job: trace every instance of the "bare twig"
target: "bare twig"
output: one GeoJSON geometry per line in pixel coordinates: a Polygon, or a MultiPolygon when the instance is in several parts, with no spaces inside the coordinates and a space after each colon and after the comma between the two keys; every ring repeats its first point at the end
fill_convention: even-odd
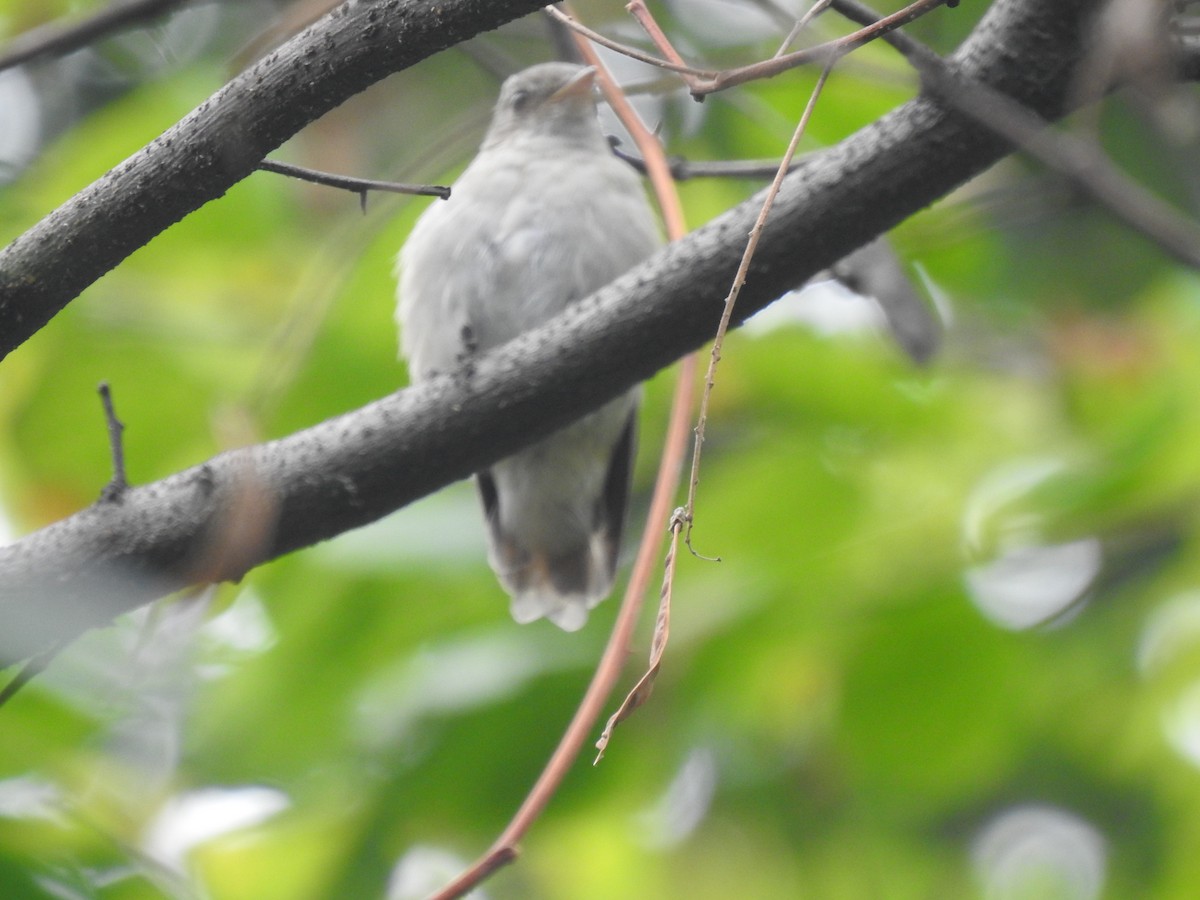
{"type": "MultiPolygon", "coordinates": [[[[875,20],[851,34],[808,48],[774,57],[745,66],[722,71],[706,70],[689,65],[676,50],[642,0],[632,0],[627,5],[628,11],[640,24],[664,56],[658,57],[611,39],[583,25],[572,17],[552,6],[545,7],[546,14],[577,33],[600,45],[634,59],[678,74],[697,98],[754,80],[772,77],[790,69],[814,62],[825,64],[877,39],[943,5],[956,6],[959,0],[917,0],[898,12],[875,20]]],[[[822,0],[814,9],[818,13],[827,3],[822,0]]],[[[805,23],[815,12],[811,11],[799,24],[805,23]]]]}
{"type": "MultiPolygon", "coordinates": [[[[740,178],[762,180],[773,178],[780,165],[779,160],[739,160],[691,161],[678,157],[673,157],[668,160],[670,176],[676,181],[685,181],[698,178],[740,178]]],[[[647,170],[645,161],[638,156],[626,152],[614,146],[613,153],[644,174],[647,170]]]]}
{"type": "Polygon", "coordinates": [[[121,0],[80,21],[69,23],[54,22],[19,35],[0,54],[0,71],[22,64],[41,56],[64,54],[80,48],[124,27],[162,16],[175,7],[181,6],[191,0],[121,0]]]}
{"type": "Polygon", "coordinates": [[[110,387],[107,382],[101,382],[98,387],[106,419],[113,465],[113,476],[107,485],[102,489],[101,500],[105,502],[119,502],[129,486],[126,476],[123,439],[124,424],[117,418],[111,395],[110,387]]]}
{"type": "Polygon", "coordinates": [[[810,21],[830,7],[831,0],[817,0],[795,23],[776,52],[775,57],[784,55],[810,21]]]}
{"type": "MultiPolygon", "coordinates": [[[[868,27],[872,24],[881,20],[882,15],[859,0],[831,0],[831,5],[834,10],[847,19],[863,27],[868,27]]],[[[905,32],[893,29],[881,38],[907,57],[915,56],[928,56],[940,59],[931,49],[905,32]]]]}
{"type": "Polygon", "coordinates": [[[258,169],[318,184],[347,190],[358,194],[363,211],[365,212],[367,195],[371,190],[422,196],[434,196],[444,200],[449,198],[451,191],[449,186],[427,185],[418,185],[366,179],[333,174],[268,159],[264,159],[259,164],[258,169]]]}
{"type": "MultiPolygon", "coordinates": [[[[625,6],[631,16],[638,22],[651,40],[684,77],[690,86],[700,80],[691,73],[686,71],[688,67],[686,62],[676,50],[662,29],[641,0],[632,0],[625,6]]],[[[716,73],[711,77],[716,77],[716,73]]]]}
{"type": "Polygon", "coordinates": [[[712,70],[697,69],[682,63],[671,62],[639,50],[633,47],[613,40],[587,27],[573,17],[553,6],[546,6],[544,11],[550,17],[579,35],[599,45],[636,60],[683,75],[714,77],[717,73],[712,70]]]}
{"type": "MultiPolygon", "coordinates": [[[[621,673],[663,535],[661,524],[668,521],[671,501],[677,489],[686,442],[696,370],[695,354],[690,354],[681,361],[664,448],[647,519],[647,523],[614,626],[586,692],[551,757],[518,810],[486,853],[429,900],[449,900],[462,896],[517,857],[518,844],[548,804],[581,751],[621,673]]],[[[679,201],[670,177],[669,166],[656,139],[643,124],[590,45],[579,38],[576,43],[585,62],[597,68],[597,78],[605,96],[637,144],[650,171],[670,240],[682,237],[686,230],[679,201]]]]}
{"type": "Polygon", "coordinates": [[[850,34],[813,47],[800,50],[747,66],[721,73],[709,85],[700,85],[698,93],[703,94],[714,92],[753,80],[772,77],[790,69],[813,62],[829,63],[909,23],[943,5],[956,6],[959,0],[916,0],[908,6],[850,34]]]}
{"type": "Polygon", "coordinates": [[[878,39],[943,5],[955,6],[959,0],[916,0],[903,9],[886,17],[878,18],[851,34],[814,46],[707,76],[688,68],[646,7],[643,0],[631,0],[627,8],[659,49],[672,63],[667,68],[678,71],[696,98],[755,80],[769,78],[796,67],[815,62],[828,64],[870,42],[878,39]]]}

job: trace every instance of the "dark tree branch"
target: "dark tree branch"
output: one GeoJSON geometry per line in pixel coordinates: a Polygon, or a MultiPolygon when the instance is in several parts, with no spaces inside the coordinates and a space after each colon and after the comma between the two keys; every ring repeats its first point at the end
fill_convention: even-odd
{"type": "Polygon", "coordinates": [[[118,0],[93,15],[74,22],[54,22],[19,35],[0,51],[0,71],[25,63],[42,56],[61,55],[81,48],[119,30],[158,18],[192,0],[118,0]]]}
{"type": "Polygon", "coordinates": [[[540,8],[536,0],[350,0],[237,77],[164,134],[58,208],[0,252],[0,356],[6,355],[36,332],[80,292],[152,238],[256,170],[262,159],[303,127],[373,83],[476,34],[540,8]]]}
{"type": "MultiPolygon", "coordinates": [[[[205,580],[236,579],[261,562],[356,528],[495,461],[610,399],[710,338],[760,204],[761,195],[737,206],[543,327],[478,360],[470,371],[436,378],[294,435],[267,444],[228,453],[157,483],[128,489],[122,503],[96,505],[0,550],[0,661],[20,659],[175,589],[205,580]],[[249,509],[257,517],[252,540],[232,541],[249,509]]],[[[736,323],[982,171],[1011,150],[992,130],[926,96],[913,100],[832,148],[800,161],[784,181],[738,303],[736,323]]],[[[998,0],[951,62],[962,77],[979,79],[1051,120],[1062,114],[1086,16],[1098,5],[1092,0],[998,0]]]]}

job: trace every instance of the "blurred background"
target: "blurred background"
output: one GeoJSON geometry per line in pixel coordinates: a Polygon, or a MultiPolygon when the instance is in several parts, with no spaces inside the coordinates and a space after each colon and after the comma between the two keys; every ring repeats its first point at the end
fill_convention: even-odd
{"type": "MultiPolygon", "coordinates": [[[[649,703],[619,729],[600,766],[581,759],[511,865],[482,887],[485,898],[1194,898],[1200,884],[1200,529],[1200,281],[1045,168],[1016,156],[895,230],[894,290],[917,299],[919,336],[938,352],[921,364],[903,350],[878,299],[827,284],[790,296],[728,339],[714,397],[692,543],[721,562],[682,557],[665,666],[649,703]]],[[[257,569],[241,584],[165,602],[80,639],[0,711],[0,896],[74,898],[414,898],[436,888],[491,844],[534,780],[578,702],[617,608],[607,601],[582,633],[514,624],[486,561],[473,488],[463,482],[367,528],[257,569]]],[[[372,193],[364,214],[355,195],[259,172],[162,235],[92,287],[0,366],[0,533],[9,541],[93,503],[112,469],[97,383],[111,383],[133,483],[158,480],[228,447],[284,435],[387,394],[407,381],[395,352],[393,257],[427,200],[372,193]]],[[[250,1],[164,4],[164,14],[74,51],[0,70],[0,239],[5,243],[152,139],[331,3],[250,1]]],[[[284,161],[362,177],[449,183],[475,151],[502,76],[555,54],[545,22],[535,17],[483,36],[379,84],[312,125],[274,155],[284,161]]],[[[816,78],[804,69],[693,103],[669,77],[606,55],[672,153],[694,161],[779,158],[816,78]]],[[[1197,205],[1198,94],[1148,77],[1076,118],[1133,177],[1194,215],[1197,205]]],[[[676,0],[651,5],[679,49],[713,67],[770,56],[805,5],[791,0],[676,0]]],[[[836,142],[915,95],[915,79],[895,52],[873,44],[838,66],[810,124],[805,153],[836,142]]],[[[50,24],[83,19],[103,6],[90,0],[0,0],[0,35],[10,48],[50,24]]],[[[640,531],[674,375],[666,372],[648,386],[629,548],[640,531]]],[[[681,185],[690,225],[697,226],[762,187],[755,179],[700,178],[681,185]]],[[[957,47],[987,4],[929,14],[910,30],[942,53],[957,47]]],[[[616,38],[645,43],[616,0],[579,2],[580,19],[616,38]]],[[[826,14],[802,43],[850,30],[826,14]]],[[[651,613],[623,686],[637,678],[651,613]]]]}

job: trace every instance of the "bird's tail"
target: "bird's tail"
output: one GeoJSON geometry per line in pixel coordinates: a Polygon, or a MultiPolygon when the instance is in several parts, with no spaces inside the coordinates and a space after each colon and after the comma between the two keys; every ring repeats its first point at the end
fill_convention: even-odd
{"type": "Polygon", "coordinates": [[[481,472],[476,478],[487,521],[490,563],[511,598],[511,613],[517,622],[526,623],[545,617],[566,631],[576,631],[586,623],[589,611],[610,594],[615,578],[629,490],[635,438],[635,413],[630,410],[606,461],[602,452],[591,464],[600,463],[602,476],[579,480],[591,485],[568,497],[548,492],[543,461],[535,448],[530,456],[510,459],[508,487],[503,489],[494,471],[481,472]],[[553,517],[545,507],[538,506],[541,515],[515,512],[514,483],[523,484],[526,492],[540,490],[555,498],[553,517]],[[514,465],[521,470],[520,478],[512,478],[514,465]],[[557,526],[545,527],[546,520],[559,522],[557,526]]]}
{"type": "Polygon", "coordinates": [[[614,581],[617,548],[604,532],[594,532],[585,543],[552,556],[544,551],[525,551],[500,539],[492,541],[490,560],[510,598],[510,611],[516,622],[523,624],[545,617],[565,631],[577,631],[586,623],[589,611],[609,595],[614,581]]]}

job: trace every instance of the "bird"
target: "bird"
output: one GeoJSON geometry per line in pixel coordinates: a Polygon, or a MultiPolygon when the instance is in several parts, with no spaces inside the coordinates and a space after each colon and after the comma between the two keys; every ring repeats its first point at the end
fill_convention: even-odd
{"type": "MultiPolygon", "coordinates": [[[[401,346],[413,383],[462,369],[477,354],[491,350],[540,325],[631,269],[660,247],[660,230],[638,174],[614,154],[598,119],[594,67],[554,62],[537,64],[505,79],[478,154],[452,185],[450,198],[424,210],[398,254],[397,318],[401,346]]],[[[565,428],[475,474],[486,527],[489,563],[509,596],[511,616],[522,625],[544,617],[567,632],[583,628],[590,611],[612,591],[628,503],[635,449],[640,388],[635,388],[565,428]]]]}

